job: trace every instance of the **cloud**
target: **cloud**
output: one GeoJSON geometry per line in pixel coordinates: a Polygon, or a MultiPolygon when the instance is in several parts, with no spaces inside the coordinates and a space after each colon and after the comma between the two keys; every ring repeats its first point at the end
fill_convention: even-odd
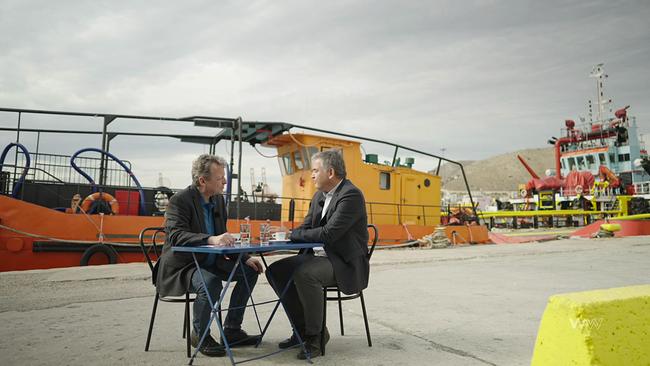
{"type": "MultiPolygon", "coordinates": [[[[614,100],[614,107],[630,104],[642,132],[650,132],[650,74],[646,60],[650,59],[650,4],[644,1],[600,1],[552,2],[516,1],[311,2],[163,1],[106,1],[88,2],[4,1],[0,8],[0,106],[178,117],[190,115],[240,116],[248,120],[283,121],[385,140],[437,154],[444,148],[446,156],[456,160],[479,159],[517,149],[544,146],[548,137],[559,133],[563,120],[587,114],[587,100],[594,97],[594,81],[587,77],[592,66],[603,61],[610,76],[606,91],[614,100]]],[[[192,155],[206,151],[204,146],[180,144],[171,139],[135,141],[120,137],[111,145],[122,157],[146,166],[142,170],[148,181],[156,181],[155,154],[166,157],[160,169],[181,187],[192,155]]],[[[160,130],[192,133],[197,129],[181,124],[122,121],[110,125],[113,130],[160,130]]],[[[39,122],[27,116],[24,124],[52,128],[101,129],[101,123],[90,119],[62,119],[39,122]]],[[[41,137],[39,149],[57,149],[66,154],[85,143],[96,143],[94,138],[63,137],[41,137]]],[[[261,158],[252,150],[245,152],[245,171],[265,165],[268,175],[276,171],[277,162],[261,158]]],[[[15,117],[0,113],[0,126],[15,126],[15,117]]],[[[11,141],[15,135],[0,132],[0,143],[11,141]]],[[[199,133],[215,134],[212,130],[200,128],[199,133]]],[[[26,138],[35,149],[34,136],[26,138]]]]}

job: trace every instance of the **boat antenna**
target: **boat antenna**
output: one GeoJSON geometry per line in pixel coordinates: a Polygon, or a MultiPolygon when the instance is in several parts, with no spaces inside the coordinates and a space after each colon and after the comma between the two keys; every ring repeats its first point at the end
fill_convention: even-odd
{"type": "Polygon", "coordinates": [[[604,89],[603,82],[608,76],[605,72],[603,67],[604,63],[601,63],[594,66],[589,76],[596,79],[597,99],[597,122],[603,122],[603,113],[606,105],[610,104],[613,100],[609,99],[604,98],[604,89]]]}

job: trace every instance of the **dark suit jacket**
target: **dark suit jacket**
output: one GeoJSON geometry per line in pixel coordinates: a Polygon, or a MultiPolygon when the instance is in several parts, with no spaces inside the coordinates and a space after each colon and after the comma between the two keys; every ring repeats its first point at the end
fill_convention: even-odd
{"type": "Polygon", "coordinates": [[[325,217],[321,219],[323,206],[325,199],[322,192],[317,192],[312,199],[309,209],[303,224],[292,232],[290,239],[296,242],[323,242],[327,258],[331,261],[339,288],[346,294],[357,293],[367,287],[369,274],[369,264],[367,256],[368,251],[367,246],[368,241],[367,216],[363,193],[346,178],[337,188],[329,204],[325,217]]]}
{"type": "MultiPolygon", "coordinates": [[[[191,253],[172,253],[171,246],[193,246],[206,244],[210,235],[206,233],[205,223],[201,197],[197,187],[190,186],[171,197],[165,213],[165,225],[166,239],[161,256],[156,265],[154,277],[157,290],[161,296],[177,296],[182,295],[190,289],[191,279],[196,269],[191,253]]],[[[209,199],[215,206],[213,211],[215,235],[226,233],[227,214],[224,200],[221,195],[215,195],[209,199]]],[[[218,269],[229,272],[234,264],[234,260],[229,260],[222,256],[218,256],[216,265],[218,269]]],[[[205,258],[205,254],[197,255],[200,264],[205,258]]],[[[245,256],[244,261],[249,257],[245,256]]]]}

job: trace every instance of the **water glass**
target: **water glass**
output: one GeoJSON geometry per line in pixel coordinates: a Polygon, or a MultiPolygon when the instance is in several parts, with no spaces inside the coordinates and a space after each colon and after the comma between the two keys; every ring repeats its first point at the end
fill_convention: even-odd
{"type": "Polygon", "coordinates": [[[260,224],[260,245],[264,246],[269,245],[271,236],[271,225],[267,223],[264,223],[260,224]]]}
{"type": "Polygon", "coordinates": [[[251,240],[251,225],[248,223],[243,223],[241,224],[240,225],[240,234],[241,246],[244,247],[250,246],[251,240]]]}

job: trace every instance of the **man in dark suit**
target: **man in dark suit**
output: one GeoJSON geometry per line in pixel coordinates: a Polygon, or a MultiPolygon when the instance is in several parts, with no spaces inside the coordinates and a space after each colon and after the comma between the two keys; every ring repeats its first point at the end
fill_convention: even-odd
{"type": "MultiPolygon", "coordinates": [[[[190,253],[175,253],[171,251],[172,246],[193,246],[198,245],[231,246],[235,241],[234,237],[228,233],[226,225],[227,215],[224,199],[222,195],[226,180],[225,171],[226,161],[222,158],[204,153],[192,163],[192,185],[172,196],[165,213],[165,225],[166,239],[161,256],[156,265],[156,287],[161,296],[182,296],[188,291],[197,293],[193,308],[193,328],[191,339],[192,347],[197,347],[199,339],[208,325],[211,309],[207,296],[208,292],[213,301],[218,301],[222,288],[222,280],[226,280],[235,263],[234,259],[212,254],[198,256],[202,274],[206,283],[204,287],[190,253]]],[[[249,293],[241,271],[237,270],[233,278],[237,282],[231,295],[229,309],[224,324],[224,333],[229,343],[254,344],[257,339],[249,336],[241,328],[245,307],[249,297],[249,293]]],[[[245,255],[242,261],[246,280],[252,291],[263,268],[259,260],[245,255]]],[[[209,331],[199,351],[208,356],[225,356],[225,349],[210,336],[209,331]]]]}
{"type": "MultiPolygon", "coordinates": [[[[267,277],[274,286],[277,293],[281,292],[293,274],[293,282],[284,297],[283,303],[291,320],[305,342],[305,346],[312,358],[321,355],[321,336],[323,313],[323,286],[337,285],[346,294],[356,293],[366,288],[368,283],[369,269],[367,254],[368,235],[365,202],[362,192],[347,179],[344,162],[341,153],[335,149],[316,153],[312,158],[312,179],[318,191],[314,196],[303,224],[291,233],[290,240],[296,242],[324,242],[323,246],[307,253],[282,259],[270,265],[267,272],[267,277]]],[[[297,338],[293,334],[290,338],[280,343],[279,348],[287,348],[298,344],[297,338]]],[[[325,327],[323,345],[329,340],[329,333],[325,327]]],[[[298,359],[305,359],[306,355],[302,349],[298,355],[298,359]]]]}

